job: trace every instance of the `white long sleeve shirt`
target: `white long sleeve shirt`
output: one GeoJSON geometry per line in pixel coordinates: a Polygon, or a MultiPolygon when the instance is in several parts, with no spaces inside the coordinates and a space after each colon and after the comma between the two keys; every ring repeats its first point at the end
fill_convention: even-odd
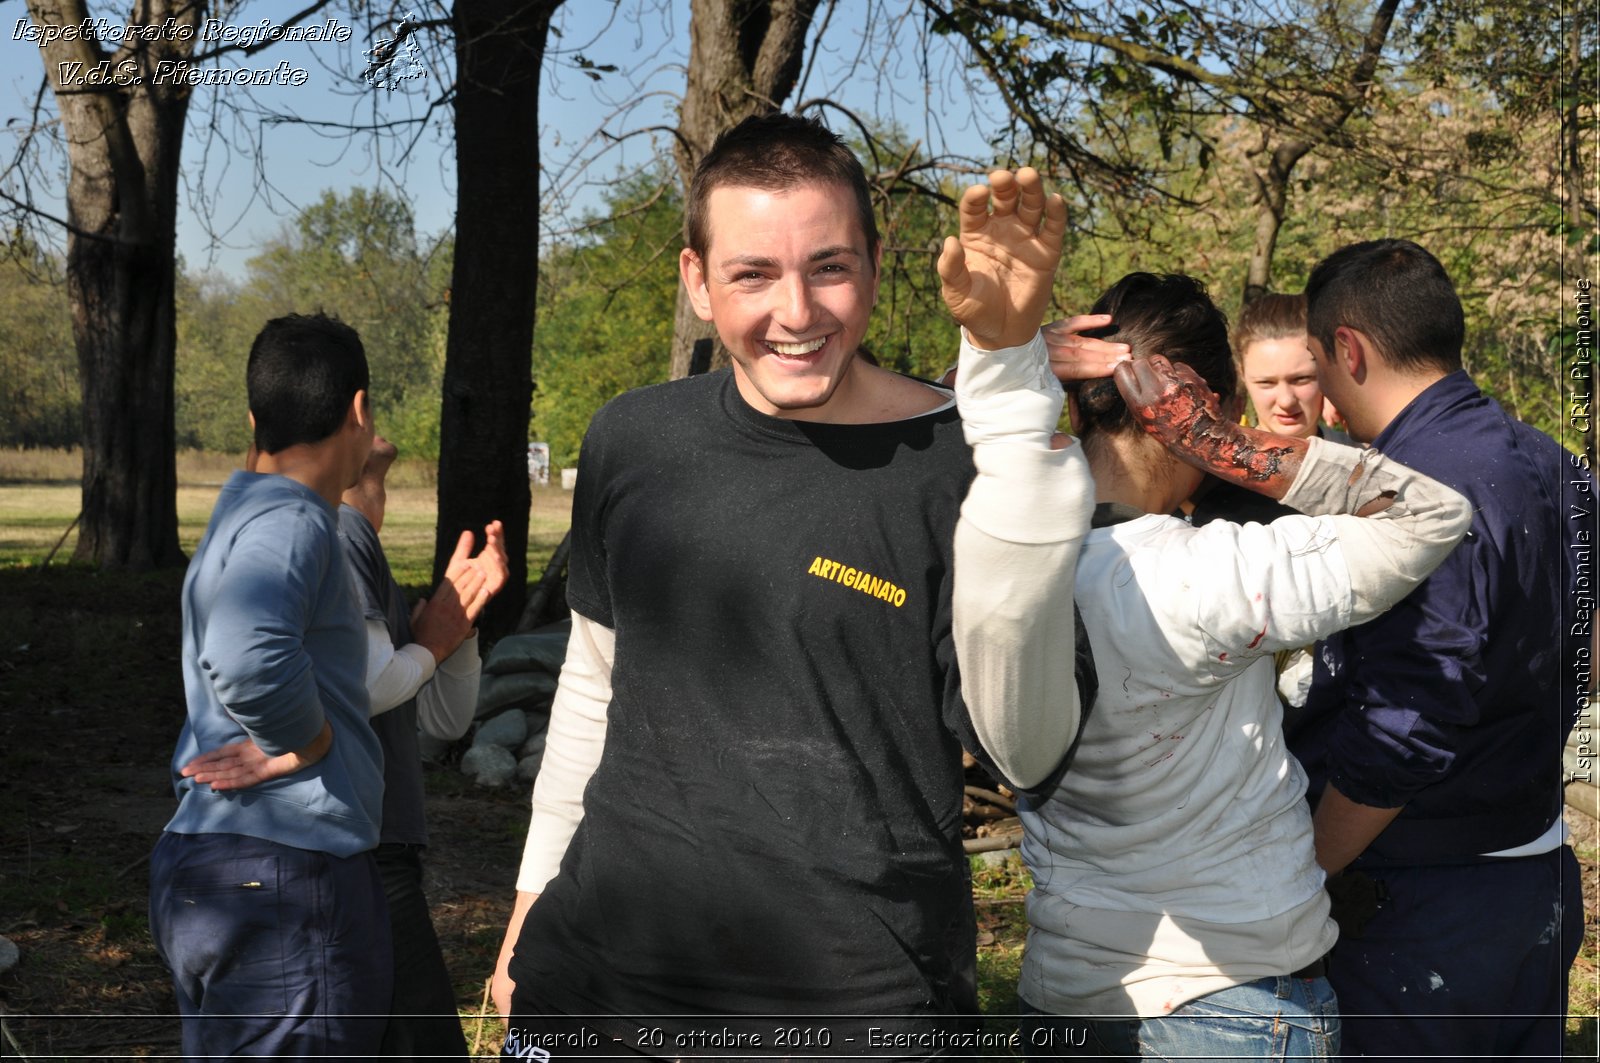
{"type": "Polygon", "coordinates": [[[1078,565],[1076,594],[1099,674],[1099,692],[1072,766],[1049,801],[1023,807],[1024,858],[1035,875],[1020,995],[1034,1007],[1060,1015],[1163,1015],[1190,999],[1259,977],[1288,974],[1324,955],[1337,936],[1314,851],[1305,775],[1284,746],[1272,655],[1369,619],[1401,599],[1449,554],[1469,526],[1470,508],[1463,496],[1380,455],[1314,439],[1285,503],[1303,513],[1263,525],[1214,522],[1198,529],[1168,515],[1146,515],[1090,532],[1078,565]],[[1348,515],[1388,490],[1397,496],[1388,510],[1367,519],[1348,515]]]}

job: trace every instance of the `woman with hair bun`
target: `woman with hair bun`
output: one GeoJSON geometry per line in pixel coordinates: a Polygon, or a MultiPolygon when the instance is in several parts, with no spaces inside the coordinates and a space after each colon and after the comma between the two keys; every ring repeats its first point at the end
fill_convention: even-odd
{"type": "MultiPolygon", "coordinates": [[[[1092,308],[1115,323],[1086,335],[1128,343],[1133,355],[1106,378],[1067,384],[1072,416],[1094,476],[1098,506],[1078,564],[1075,597],[1099,679],[1072,764],[1048,801],[1022,805],[1023,854],[1036,883],[1028,899],[1030,930],[1020,989],[1028,1058],[1329,1058],[1337,1055],[1340,1020],[1321,962],[1337,935],[1315,856],[1304,774],[1284,748],[1272,655],[1373,617],[1395,603],[1442,560],[1466,531],[1470,513],[1461,496],[1377,453],[1249,428],[1221,412],[1238,388],[1224,318],[1196,279],[1135,272],[1116,283],[1092,308]],[[1171,515],[1208,474],[1280,500],[1301,512],[1266,524],[1193,526],[1171,515]]],[[[1091,357],[1067,327],[1045,330],[1060,377],[1081,378],[1091,357]]]]}

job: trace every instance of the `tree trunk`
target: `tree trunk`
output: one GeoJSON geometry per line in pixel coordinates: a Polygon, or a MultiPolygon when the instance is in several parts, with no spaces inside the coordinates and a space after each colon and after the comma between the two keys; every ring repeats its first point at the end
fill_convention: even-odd
{"type": "Polygon", "coordinates": [[[1270,153],[1265,174],[1255,174],[1261,198],[1256,231],[1242,299],[1245,306],[1270,291],[1270,272],[1278,235],[1287,211],[1290,178],[1298,161],[1315,148],[1335,143],[1347,121],[1369,93],[1400,0],[1381,0],[1373,13],[1363,43],[1351,66],[1339,76],[1338,95],[1330,104],[1310,111],[1305,124],[1315,135],[1280,145],[1270,153]]]}
{"type": "MultiPolygon", "coordinates": [[[[750,116],[775,111],[794,88],[804,55],[805,37],[820,0],[691,0],[690,49],[684,98],[680,106],[675,155],[686,199],[695,166],[720,133],[750,116]]],[[[677,297],[670,375],[674,380],[687,374],[695,340],[715,336],[713,327],[696,316],[681,285],[677,297]]],[[[712,357],[712,367],[727,365],[727,353],[718,342],[712,357]]]]}
{"type": "Polygon", "coordinates": [[[700,319],[689,300],[687,291],[680,281],[676,293],[674,330],[671,350],[670,379],[679,379],[689,375],[691,358],[695,344],[700,338],[713,340],[710,369],[722,368],[729,364],[729,357],[712,324],[700,319]]]}
{"type": "Polygon", "coordinates": [[[1278,147],[1269,154],[1265,173],[1257,172],[1258,202],[1256,230],[1249,262],[1242,304],[1246,306],[1270,292],[1271,268],[1277,240],[1286,213],[1289,184],[1295,164],[1311,150],[1312,145],[1304,141],[1278,147]]]}
{"type": "MultiPolygon", "coordinates": [[[[154,77],[160,61],[182,61],[193,53],[194,35],[187,39],[129,40],[113,53],[92,40],[60,38],[41,45],[45,73],[53,90],[67,143],[70,170],[67,197],[67,277],[80,377],[83,424],[82,520],[74,558],[108,568],[146,568],[184,563],[177,536],[174,424],[175,308],[175,227],[179,162],[190,89],[184,82],[164,83],[154,77]]],[[[129,22],[195,28],[204,16],[206,4],[175,0],[139,0],[129,22]]],[[[28,0],[33,23],[43,27],[81,24],[88,16],[84,0],[28,0]]]]}
{"type": "Polygon", "coordinates": [[[439,581],[461,531],[469,528],[481,539],[483,526],[496,518],[503,522],[511,572],[508,587],[493,601],[479,625],[491,636],[511,631],[519,617],[526,586],[530,496],[526,460],[531,394],[531,359],[538,260],[537,232],[539,160],[538,89],[550,20],[563,0],[462,0],[453,6],[458,82],[455,111],[458,206],[441,415],[437,529],[434,580],[439,581]]]}

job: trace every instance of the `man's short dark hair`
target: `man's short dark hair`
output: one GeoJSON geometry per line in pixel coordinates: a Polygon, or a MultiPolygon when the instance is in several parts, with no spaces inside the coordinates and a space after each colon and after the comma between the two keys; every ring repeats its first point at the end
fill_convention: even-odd
{"type": "Polygon", "coordinates": [[[830,183],[845,186],[851,192],[870,261],[875,262],[880,241],[865,173],[858,159],[839,137],[816,120],[780,112],[748,118],[721,134],[696,168],[687,203],[687,235],[689,247],[704,261],[710,242],[708,207],[710,193],[718,187],[735,186],[782,192],[809,183],[830,183]]]}
{"type": "Polygon", "coordinates": [[[321,314],[284,316],[268,321],[253,342],[247,365],[248,406],[255,420],[255,442],[259,450],[271,455],[293,445],[317,443],[333,435],[342,426],[354,395],[370,386],[365,350],[356,331],[342,322],[321,314]]]}
{"type": "Polygon", "coordinates": [[[1461,351],[1464,338],[1464,316],[1460,299],[1442,264],[1424,248],[1409,240],[1387,239],[1350,244],[1325,258],[1312,269],[1305,291],[1308,302],[1308,333],[1319,341],[1327,357],[1335,354],[1335,329],[1347,326],[1371,337],[1387,365],[1404,372],[1433,371],[1451,372],[1461,368],[1461,351]]]}
{"type": "MultiPolygon", "coordinates": [[[[1135,272],[1122,277],[1097,300],[1088,313],[1112,315],[1111,326],[1086,331],[1083,335],[1130,344],[1135,359],[1160,353],[1172,362],[1188,364],[1225,405],[1237,392],[1239,379],[1229,346],[1227,317],[1213,302],[1202,282],[1188,275],[1135,272]]],[[[1086,438],[1096,431],[1116,433],[1137,426],[1114,381],[1108,378],[1074,384],[1082,424],[1074,427],[1086,438]]]]}

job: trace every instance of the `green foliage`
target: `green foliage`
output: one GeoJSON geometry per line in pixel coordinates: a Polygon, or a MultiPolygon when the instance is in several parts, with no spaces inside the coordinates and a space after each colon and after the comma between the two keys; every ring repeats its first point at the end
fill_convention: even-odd
{"type": "Polygon", "coordinates": [[[180,271],[178,284],[177,429],[178,445],[236,453],[249,443],[245,373],[250,345],[264,321],[284,314],[323,312],[346,321],[360,333],[368,356],[378,431],[395,443],[406,457],[436,459],[449,269],[448,246],[426,254],[419,246],[409,205],[386,191],[357,189],[343,196],[328,192],[289,223],[249,262],[244,282],[180,271]]]}
{"type": "Polygon", "coordinates": [[[246,450],[250,442],[244,369],[250,341],[262,322],[247,317],[237,284],[215,275],[196,277],[179,267],[176,288],[177,338],[175,390],[176,442],[181,447],[239,454],[246,450]]]}
{"type": "Polygon", "coordinates": [[[440,384],[443,370],[446,266],[419,248],[411,208],[394,194],[381,190],[357,189],[343,196],[326,191],[318,202],[303,211],[248,264],[248,278],[236,295],[247,331],[234,337],[227,356],[242,366],[251,339],[262,322],[280,314],[322,312],[343,319],[360,333],[368,356],[378,430],[410,457],[437,457],[440,384]]]}
{"type": "Polygon", "coordinates": [[[666,380],[676,294],[678,250],[681,246],[682,208],[676,178],[663,168],[620,181],[606,198],[609,214],[588,216],[580,236],[547,249],[541,262],[533,359],[535,386],[532,412],[534,437],[549,443],[554,467],[575,466],[584,432],[596,409],[623,391],[666,380]]]}
{"type": "Polygon", "coordinates": [[[57,447],[71,446],[81,441],[80,404],[76,356],[71,329],[71,315],[62,274],[62,263],[27,241],[0,242],[0,381],[0,446],[57,447]]]}
{"type": "MultiPolygon", "coordinates": [[[[875,206],[883,251],[878,302],[863,345],[884,367],[934,380],[955,362],[958,342],[956,331],[942,302],[935,265],[944,237],[957,229],[955,202],[968,182],[947,180],[932,187],[901,181],[875,191],[875,206]]],[[[895,166],[910,173],[921,169],[929,160],[898,127],[876,131],[874,144],[851,143],[871,175],[895,166]]]]}

